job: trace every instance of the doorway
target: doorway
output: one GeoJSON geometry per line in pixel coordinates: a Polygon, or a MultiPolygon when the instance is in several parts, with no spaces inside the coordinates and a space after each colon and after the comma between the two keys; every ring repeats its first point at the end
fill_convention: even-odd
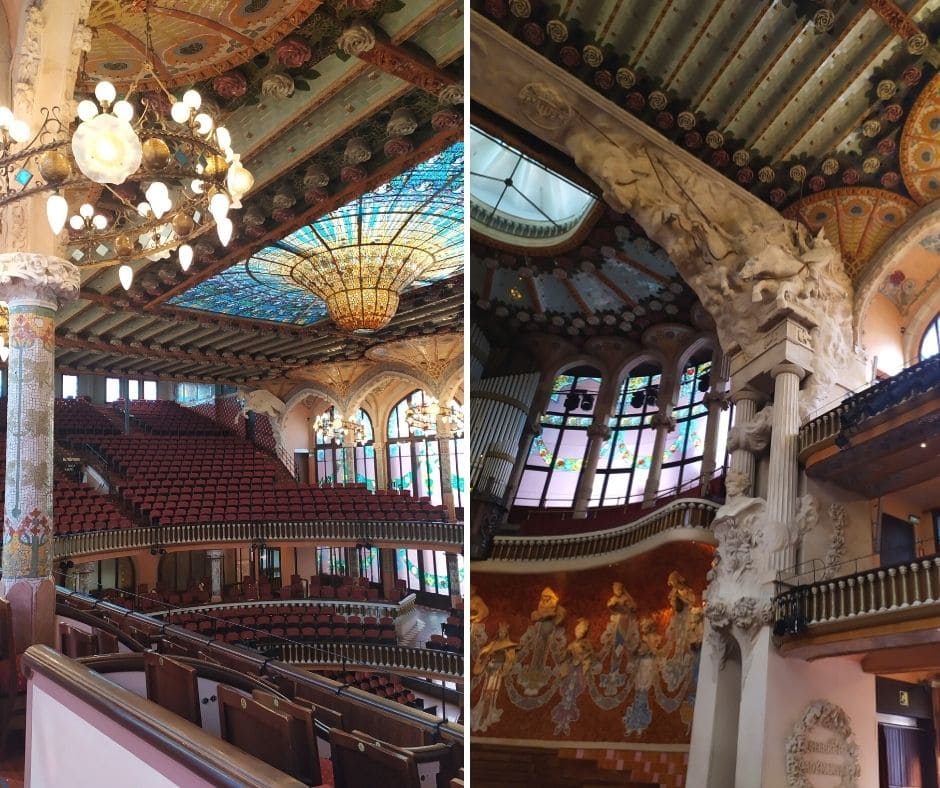
{"type": "Polygon", "coordinates": [[[886,566],[914,561],[915,557],[915,543],[913,525],[907,521],[882,513],[880,547],[881,565],[886,566]]]}

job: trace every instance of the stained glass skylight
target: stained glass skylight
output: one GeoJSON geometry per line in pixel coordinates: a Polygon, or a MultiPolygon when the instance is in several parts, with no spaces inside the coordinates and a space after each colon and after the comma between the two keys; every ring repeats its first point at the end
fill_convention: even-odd
{"type": "Polygon", "coordinates": [[[291,234],[169,301],[174,305],[256,319],[308,325],[323,319],[330,312],[336,320],[338,310],[360,315],[385,308],[383,297],[393,301],[391,312],[397,307],[398,294],[459,274],[463,269],[463,143],[457,143],[372,191],[291,234]],[[370,305],[353,286],[369,279],[380,303],[370,305]]]}
{"type": "Polygon", "coordinates": [[[527,245],[554,245],[574,233],[596,203],[596,199],[586,190],[563,177],[499,139],[475,127],[471,127],[470,167],[471,171],[471,220],[476,229],[500,240],[525,240],[527,245]]]}

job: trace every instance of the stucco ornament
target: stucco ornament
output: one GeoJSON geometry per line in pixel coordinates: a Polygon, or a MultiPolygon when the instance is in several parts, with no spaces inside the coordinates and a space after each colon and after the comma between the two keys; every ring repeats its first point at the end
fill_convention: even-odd
{"type": "Polygon", "coordinates": [[[268,75],[262,82],[261,93],[264,96],[282,99],[290,97],[294,92],[294,83],[291,77],[282,73],[276,73],[268,75]]]}
{"type": "Polygon", "coordinates": [[[728,445],[728,451],[744,450],[754,453],[760,453],[769,447],[773,413],[773,405],[767,405],[746,423],[736,424],[729,430],[728,445]]]}
{"type": "Polygon", "coordinates": [[[342,32],[337,40],[337,46],[344,52],[349,55],[354,56],[370,51],[374,48],[376,41],[374,31],[368,26],[361,23],[357,23],[352,25],[342,32]]]}
{"type": "Polygon", "coordinates": [[[284,402],[273,394],[263,389],[248,391],[239,387],[237,394],[239,401],[243,403],[240,414],[245,419],[249,411],[266,416],[271,420],[272,426],[279,421],[286,412],[286,407],[284,402]]]}
{"type": "Polygon", "coordinates": [[[605,200],[616,210],[633,216],[650,238],[663,248],[714,319],[723,348],[754,346],[763,335],[763,327],[773,315],[797,315],[809,331],[815,365],[800,394],[801,415],[837,397],[840,383],[853,386],[865,369],[855,354],[852,339],[852,287],[838,250],[821,234],[814,236],[799,223],[783,219],[775,209],[693,169],[692,165],[633,134],[629,129],[603,127],[592,121],[570,125],[563,142],[578,166],[601,187],[605,200]]]}
{"type": "Polygon", "coordinates": [[[0,253],[0,294],[6,300],[10,300],[20,293],[27,294],[38,292],[51,300],[56,300],[60,306],[77,298],[80,285],[80,277],[78,268],[67,261],[59,258],[26,252],[0,253]]]}
{"type": "Polygon", "coordinates": [[[796,723],[786,745],[786,775],[788,788],[813,788],[824,783],[814,783],[812,776],[839,777],[840,781],[836,784],[826,780],[825,785],[836,785],[840,788],[856,788],[860,774],[859,751],[848,716],[842,708],[825,700],[815,700],[808,706],[801,719],[796,723]],[[830,734],[824,738],[820,735],[830,734]]]}
{"type": "Polygon", "coordinates": [[[520,89],[517,98],[526,117],[535,125],[545,129],[555,131],[564,129],[571,120],[573,113],[572,107],[554,88],[545,83],[536,82],[527,84],[520,89]]]}
{"type": "Polygon", "coordinates": [[[846,550],[845,541],[846,513],[845,506],[834,503],[829,506],[829,514],[832,525],[830,547],[824,559],[825,569],[822,575],[822,579],[828,579],[833,577],[839,564],[844,557],[846,550]]]}

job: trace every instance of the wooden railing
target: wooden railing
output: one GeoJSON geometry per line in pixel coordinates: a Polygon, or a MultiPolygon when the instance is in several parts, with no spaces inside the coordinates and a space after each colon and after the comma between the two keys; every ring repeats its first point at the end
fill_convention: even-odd
{"type": "Polygon", "coordinates": [[[614,528],[573,535],[516,537],[512,536],[494,536],[490,560],[519,561],[546,561],[586,557],[619,551],[634,546],[651,537],[673,529],[709,528],[719,507],[717,502],[699,498],[676,500],[636,521],[614,528]]]}
{"type": "Polygon", "coordinates": [[[828,441],[835,441],[837,437],[858,428],[867,420],[884,413],[914,397],[940,388],[940,354],[908,367],[897,374],[847,398],[839,405],[805,424],[799,431],[798,446],[801,455],[813,446],[828,441]]]}
{"type": "Polygon", "coordinates": [[[790,588],[775,598],[775,616],[779,634],[798,634],[813,626],[862,619],[904,610],[940,605],[940,554],[897,565],[870,569],[854,574],[790,588]]]}
{"type": "Polygon", "coordinates": [[[381,546],[385,545],[420,544],[435,545],[444,550],[459,551],[463,545],[463,528],[461,524],[420,521],[399,521],[395,522],[322,520],[298,522],[278,521],[242,523],[215,523],[184,525],[165,525],[142,528],[131,528],[55,536],[55,558],[72,557],[173,545],[251,542],[255,540],[313,542],[323,544],[331,542],[366,542],[381,546]]]}
{"type": "Polygon", "coordinates": [[[332,643],[327,646],[321,644],[284,641],[262,646],[261,650],[267,656],[298,667],[337,667],[350,666],[363,667],[373,670],[412,674],[463,683],[463,655],[434,649],[354,643],[332,643]]]}

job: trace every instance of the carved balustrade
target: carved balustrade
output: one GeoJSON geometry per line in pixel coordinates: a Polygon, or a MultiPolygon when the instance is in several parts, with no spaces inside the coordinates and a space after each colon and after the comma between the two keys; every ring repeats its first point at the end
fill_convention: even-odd
{"type": "Polygon", "coordinates": [[[674,529],[710,528],[719,504],[705,499],[693,498],[673,501],[662,508],[628,524],[614,528],[573,535],[555,536],[529,536],[523,537],[499,536],[494,538],[490,560],[523,561],[546,561],[594,556],[626,549],[664,532],[674,529]]]}

